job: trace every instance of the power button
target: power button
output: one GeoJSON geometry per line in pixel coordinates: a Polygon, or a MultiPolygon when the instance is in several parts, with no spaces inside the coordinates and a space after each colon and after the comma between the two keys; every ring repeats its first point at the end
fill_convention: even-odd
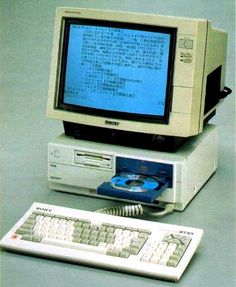
{"type": "Polygon", "coordinates": [[[60,151],[57,149],[56,148],[53,152],[53,156],[56,158],[59,158],[60,156],[60,151]]]}

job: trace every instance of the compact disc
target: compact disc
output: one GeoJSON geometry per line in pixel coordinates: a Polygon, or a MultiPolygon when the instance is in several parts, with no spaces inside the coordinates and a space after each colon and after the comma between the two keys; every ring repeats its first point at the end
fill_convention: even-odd
{"type": "Polygon", "coordinates": [[[141,175],[126,173],[121,173],[121,174],[114,176],[111,180],[111,184],[114,188],[123,189],[133,192],[141,192],[153,190],[158,188],[159,184],[158,180],[155,178],[149,176],[141,175]]]}

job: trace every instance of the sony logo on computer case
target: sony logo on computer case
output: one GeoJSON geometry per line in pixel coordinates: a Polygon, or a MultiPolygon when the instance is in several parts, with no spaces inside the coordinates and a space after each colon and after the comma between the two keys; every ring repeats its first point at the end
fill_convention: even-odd
{"type": "Polygon", "coordinates": [[[116,121],[106,120],[105,119],[105,123],[106,125],[119,126],[120,123],[116,121]]]}
{"type": "Polygon", "coordinates": [[[36,206],[36,210],[48,212],[51,212],[53,210],[51,209],[45,208],[37,207],[36,206]]]}

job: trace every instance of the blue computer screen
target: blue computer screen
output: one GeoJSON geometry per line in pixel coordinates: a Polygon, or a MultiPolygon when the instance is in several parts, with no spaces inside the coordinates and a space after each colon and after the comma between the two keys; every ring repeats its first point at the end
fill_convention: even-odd
{"type": "Polygon", "coordinates": [[[124,28],[78,24],[71,23],[68,32],[68,43],[65,67],[65,73],[63,97],[63,104],[78,107],[140,115],[155,116],[164,117],[167,98],[167,88],[169,60],[169,55],[171,39],[171,33],[124,28]]]}

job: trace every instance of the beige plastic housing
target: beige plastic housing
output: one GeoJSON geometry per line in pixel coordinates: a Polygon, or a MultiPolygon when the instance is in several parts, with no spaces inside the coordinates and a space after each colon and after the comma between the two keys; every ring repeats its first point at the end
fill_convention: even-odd
{"type": "Polygon", "coordinates": [[[215,106],[204,116],[205,95],[207,75],[214,71],[217,67],[222,66],[221,77],[221,91],[224,87],[227,34],[223,31],[212,28],[209,21],[202,19],[191,19],[148,14],[124,12],[118,12],[103,10],[96,10],[77,8],[57,8],[56,13],[50,77],[47,113],[49,117],[65,121],[99,127],[153,134],[173,136],[187,137],[198,134],[202,132],[204,119],[217,107],[215,106]],[[173,87],[173,91],[170,115],[168,124],[162,124],[146,122],[102,117],[88,114],[83,114],[57,109],[55,104],[58,98],[62,45],[63,41],[64,21],[65,18],[76,18],[97,19],[130,23],[136,23],[148,25],[155,25],[161,27],[168,27],[177,28],[177,37],[174,66],[173,87]],[[115,120],[116,125],[112,124],[115,120]]]}
{"type": "MultiPolygon", "coordinates": [[[[48,144],[48,180],[50,188],[56,190],[101,198],[106,198],[137,203],[136,202],[119,198],[108,197],[97,194],[96,190],[99,185],[110,180],[116,173],[116,157],[129,158],[172,165],[173,167],[172,187],[168,187],[150,206],[159,207],[167,203],[171,203],[175,204],[175,210],[182,211],[198,192],[216,170],[217,166],[217,128],[213,125],[207,124],[202,133],[195,137],[193,137],[175,153],[160,152],[105,144],[93,142],[84,141],[63,135],[59,136],[48,144]],[[78,161],[78,154],[84,154],[78,161]]],[[[148,203],[141,203],[146,205],[148,203]]]]}

